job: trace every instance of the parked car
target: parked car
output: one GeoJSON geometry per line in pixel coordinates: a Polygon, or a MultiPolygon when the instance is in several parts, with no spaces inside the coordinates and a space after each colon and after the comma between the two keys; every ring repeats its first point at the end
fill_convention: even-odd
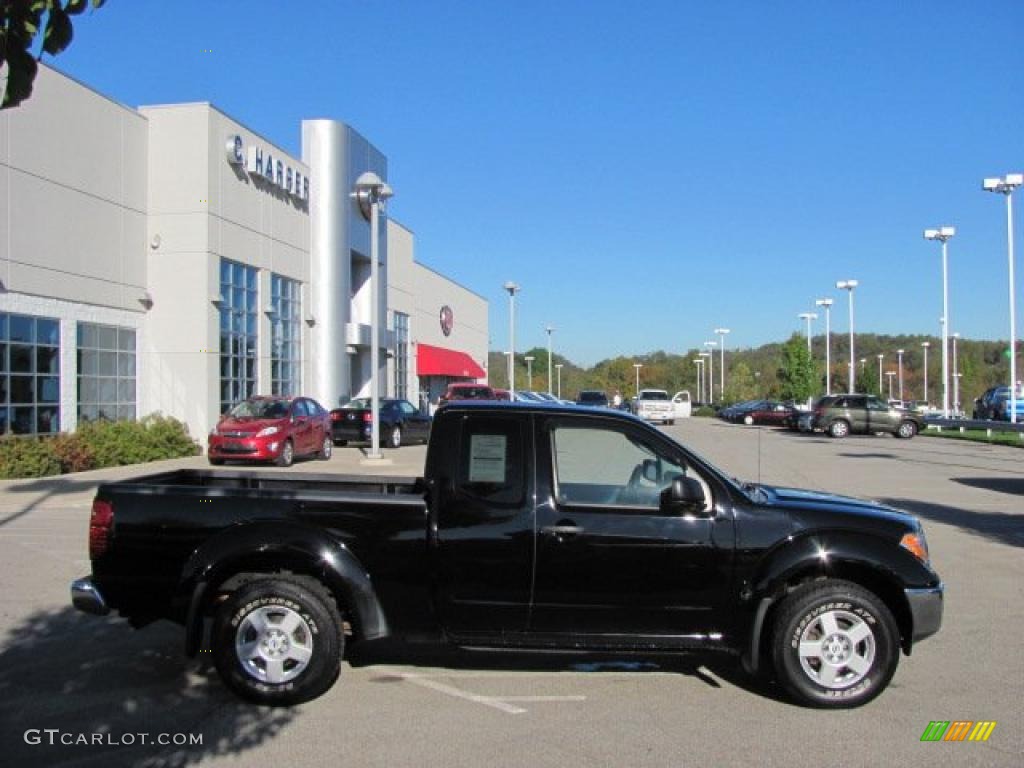
{"type": "Polygon", "coordinates": [[[737,416],[743,413],[746,409],[751,408],[762,402],[761,400],[750,400],[743,401],[719,408],[716,415],[721,419],[727,421],[735,421],[737,416]]]}
{"type": "Polygon", "coordinates": [[[911,438],[926,427],[923,416],[913,411],[893,408],[875,395],[829,395],[820,399],[814,409],[813,428],[823,430],[836,439],[854,433],[873,434],[885,431],[901,438],[911,438]]]}
{"type": "Polygon", "coordinates": [[[795,418],[799,411],[792,403],[785,403],[778,401],[764,400],[737,413],[733,420],[748,425],[762,424],[766,425],[785,426],[788,420],[795,418]]]}
{"type": "MultiPolygon", "coordinates": [[[[998,386],[989,389],[974,401],[973,414],[973,419],[1010,421],[1010,386],[998,386]]],[[[1019,387],[1016,396],[1016,421],[1024,424],[1024,387],[1019,387]]]]}
{"type": "Polygon", "coordinates": [[[638,394],[633,411],[639,418],[649,421],[667,424],[674,424],[675,408],[666,390],[654,389],[641,389],[638,394]]]}
{"type": "MultiPolygon", "coordinates": [[[[426,442],[430,433],[431,415],[422,412],[407,400],[385,398],[380,400],[380,421],[379,432],[381,444],[396,449],[408,442],[426,442]]],[[[343,407],[330,412],[331,432],[335,445],[342,446],[349,442],[371,442],[373,421],[370,398],[359,398],[351,401],[343,407]]]]}
{"type": "Polygon", "coordinates": [[[606,393],[599,390],[581,390],[576,401],[577,404],[591,407],[608,407],[609,401],[606,393]]]}
{"type": "Polygon", "coordinates": [[[498,399],[496,392],[492,387],[473,383],[464,382],[449,384],[445,392],[439,399],[439,406],[452,401],[471,400],[493,400],[498,399]]]}
{"type": "Polygon", "coordinates": [[[331,457],[333,444],[328,412],[314,400],[304,397],[268,397],[256,396],[239,403],[220,419],[208,436],[208,459],[211,465],[220,465],[229,460],[269,461],[284,467],[290,466],[297,456],[315,455],[325,460],[331,457]]]}
{"type": "MultiPolygon", "coordinates": [[[[690,651],[738,655],[749,672],[772,672],[782,690],[802,705],[833,708],[861,706],[882,692],[893,678],[901,655],[940,629],[944,586],[932,566],[920,520],[897,508],[830,494],[740,483],[659,430],[620,412],[522,403],[458,402],[437,411],[422,478],[290,476],[181,470],[100,485],[93,504],[88,537],[91,575],[71,583],[72,603],[81,611],[102,615],[115,609],[135,627],[163,618],[184,625],[186,653],[210,659],[232,692],[263,705],[293,705],[324,694],[339,675],[347,646],[367,649],[391,639],[390,647],[448,643],[493,648],[656,653],[690,651]]],[[[904,697],[916,680],[902,680],[904,697]]]]}

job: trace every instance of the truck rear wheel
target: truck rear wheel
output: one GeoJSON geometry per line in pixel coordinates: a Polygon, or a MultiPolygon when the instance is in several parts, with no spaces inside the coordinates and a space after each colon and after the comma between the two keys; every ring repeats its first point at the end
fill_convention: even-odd
{"type": "Polygon", "coordinates": [[[792,592],[780,606],[772,634],[772,648],[776,678],[799,704],[823,708],[846,708],[860,706],[881,693],[891,680],[899,661],[899,637],[895,622],[888,608],[873,594],[853,583],[837,580],[810,582],[792,592]]]}
{"type": "Polygon", "coordinates": [[[339,673],[344,641],[341,618],[325,588],[317,588],[316,583],[293,577],[278,576],[244,584],[222,603],[216,615],[213,631],[213,655],[218,672],[227,686],[239,696],[261,704],[284,706],[296,704],[316,698],[330,688],[339,673]]]}

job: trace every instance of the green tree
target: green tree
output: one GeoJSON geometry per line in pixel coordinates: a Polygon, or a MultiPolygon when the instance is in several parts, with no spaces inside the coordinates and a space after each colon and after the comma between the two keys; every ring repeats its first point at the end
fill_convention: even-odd
{"type": "Polygon", "coordinates": [[[864,368],[864,372],[859,372],[855,382],[858,392],[865,394],[872,394],[877,395],[881,390],[878,374],[877,363],[877,358],[873,360],[869,359],[864,368]]]}
{"type": "Polygon", "coordinates": [[[80,14],[91,5],[94,9],[104,5],[104,0],[0,0],[0,68],[6,67],[6,77],[0,109],[14,107],[30,97],[37,70],[37,61],[45,53],[56,56],[70,45],[74,34],[71,16],[80,14]],[[41,49],[37,54],[32,53],[41,38],[41,49]]]}
{"type": "Polygon", "coordinates": [[[724,402],[733,403],[755,399],[758,395],[758,388],[756,380],[748,365],[743,362],[736,362],[727,372],[724,402]]]}
{"type": "Polygon", "coordinates": [[[778,381],[780,397],[800,402],[806,400],[815,394],[817,375],[814,363],[807,348],[805,338],[795,332],[782,347],[782,363],[778,370],[778,381]]]}

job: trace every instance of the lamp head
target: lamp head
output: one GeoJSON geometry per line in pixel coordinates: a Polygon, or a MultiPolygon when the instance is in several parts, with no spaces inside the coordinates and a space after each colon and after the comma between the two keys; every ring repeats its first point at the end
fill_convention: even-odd
{"type": "Polygon", "coordinates": [[[504,289],[509,292],[510,296],[514,296],[514,294],[520,290],[520,286],[512,281],[507,281],[503,286],[504,289]]]}
{"type": "Polygon", "coordinates": [[[928,341],[923,341],[925,342],[921,342],[921,346],[925,348],[931,347],[930,346],[930,342],[928,341]]]}
{"type": "Polygon", "coordinates": [[[831,307],[833,303],[833,299],[829,298],[825,298],[823,299],[819,299],[815,301],[816,306],[822,306],[827,308],[831,307]]]}
{"type": "Polygon", "coordinates": [[[1002,184],[1001,179],[997,178],[984,178],[982,186],[985,191],[993,191],[991,192],[999,191],[1002,184]]]}
{"type": "Polygon", "coordinates": [[[715,334],[722,335],[728,334],[731,332],[730,329],[726,328],[717,328],[713,330],[715,334]]]}

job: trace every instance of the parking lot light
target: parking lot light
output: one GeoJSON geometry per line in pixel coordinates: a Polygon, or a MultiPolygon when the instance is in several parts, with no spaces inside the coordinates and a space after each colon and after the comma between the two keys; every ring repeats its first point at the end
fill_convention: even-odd
{"type": "Polygon", "coordinates": [[[814,313],[805,312],[798,315],[799,318],[805,320],[807,325],[807,329],[806,333],[808,353],[812,358],[812,343],[811,339],[812,335],[812,321],[817,319],[818,315],[814,313]]]}
{"type": "Polygon", "coordinates": [[[510,351],[508,363],[508,379],[510,398],[514,399],[514,367],[515,345],[515,294],[520,290],[520,286],[511,281],[507,281],[502,287],[509,293],[510,300],[509,309],[509,347],[510,351]]]}
{"type": "Polygon", "coordinates": [[[545,330],[546,330],[548,337],[548,394],[553,394],[552,381],[552,334],[555,330],[554,326],[548,325],[545,330]]]}
{"type": "Polygon", "coordinates": [[[888,380],[888,399],[891,401],[893,398],[893,392],[892,388],[893,384],[893,378],[897,373],[894,371],[888,371],[884,373],[888,380]]]}
{"type": "Polygon", "coordinates": [[[1015,284],[1012,197],[1013,191],[1024,183],[1024,173],[1011,173],[1002,178],[986,178],[983,182],[983,190],[1003,194],[1006,199],[1009,278],[1008,283],[1009,299],[1010,349],[1009,371],[1010,401],[1010,422],[1016,424],[1017,396],[1016,352],[1015,284]]]}
{"type": "Polygon", "coordinates": [[[370,358],[371,412],[373,416],[371,432],[371,448],[367,458],[375,460],[381,459],[379,426],[380,380],[379,360],[380,308],[381,292],[379,270],[379,218],[386,201],[393,196],[393,189],[375,173],[367,171],[360,174],[355,183],[351,195],[361,205],[368,205],[370,210],[370,259],[371,263],[370,282],[371,299],[370,358]]]}
{"type": "Polygon", "coordinates": [[[557,397],[561,400],[561,375],[563,364],[556,364],[555,366],[557,377],[557,397]]]}
{"type": "Polygon", "coordinates": [[[951,226],[944,226],[937,229],[924,229],[924,239],[941,241],[942,247],[942,283],[943,289],[942,340],[943,418],[949,418],[949,404],[948,381],[949,377],[948,354],[948,336],[949,318],[948,295],[948,265],[947,256],[948,240],[955,235],[955,228],[951,226]]]}
{"type": "Polygon", "coordinates": [[[643,364],[637,363],[632,366],[635,368],[636,382],[636,395],[639,399],[639,390],[640,392],[639,383],[640,370],[643,366],[643,364]]]}
{"type": "Polygon", "coordinates": [[[725,335],[731,332],[729,328],[717,328],[713,331],[720,336],[720,391],[723,398],[724,398],[724,382],[725,360],[724,356],[725,352],[725,335]]]}
{"type": "Polygon", "coordinates": [[[535,357],[531,355],[528,355],[523,358],[527,364],[528,385],[527,390],[532,392],[532,363],[535,359],[535,357]]]}
{"type": "Polygon", "coordinates": [[[927,407],[928,401],[928,350],[930,346],[930,341],[925,341],[920,343],[923,349],[923,379],[924,401],[927,407]]]}
{"type": "Polygon", "coordinates": [[[899,398],[901,402],[904,400],[903,384],[903,361],[904,349],[897,349],[898,361],[898,390],[899,398]]]}
{"type": "Polygon", "coordinates": [[[703,387],[703,398],[702,402],[707,402],[708,394],[708,389],[707,382],[705,375],[708,369],[707,361],[711,353],[705,350],[700,352],[699,356],[701,359],[701,380],[703,387]]]}
{"type": "Polygon", "coordinates": [[[709,348],[708,363],[708,395],[709,401],[713,406],[714,398],[714,387],[713,364],[713,353],[714,349],[717,345],[717,342],[713,341],[705,341],[704,346],[709,348]]]}
{"type": "Polygon", "coordinates": [[[958,332],[950,334],[952,341],[952,371],[953,387],[952,410],[954,414],[960,414],[959,401],[959,379],[960,377],[958,369],[957,352],[957,342],[962,335],[958,332]]]}
{"type": "Polygon", "coordinates": [[[848,391],[851,393],[856,393],[855,382],[855,367],[854,363],[855,359],[854,338],[854,290],[859,285],[859,281],[854,279],[836,281],[836,289],[847,290],[849,295],[849,320],[850,354],[849,371],[850,371],[848,391]]]}
{"type": "Polygon", "coordinates": [[[830,311],[833,304],[833,299],[829,298],[824,298],[815,300],[816,306],[825,307],[826,330],[825,334],[826,338],[826,395],[831,395],[831,371],[830,348],[830,311]]]}
{"type": "MultiPolygon", "coordinates": [[[[878,392],[880,396],[882,393],[883,363],[884,354],[880,353],[876,355],[878,360],[879,371],[878,384],[879,389],[878,392]]],[[[891,389],[891,382],[890,387],[891,389]]]]}

